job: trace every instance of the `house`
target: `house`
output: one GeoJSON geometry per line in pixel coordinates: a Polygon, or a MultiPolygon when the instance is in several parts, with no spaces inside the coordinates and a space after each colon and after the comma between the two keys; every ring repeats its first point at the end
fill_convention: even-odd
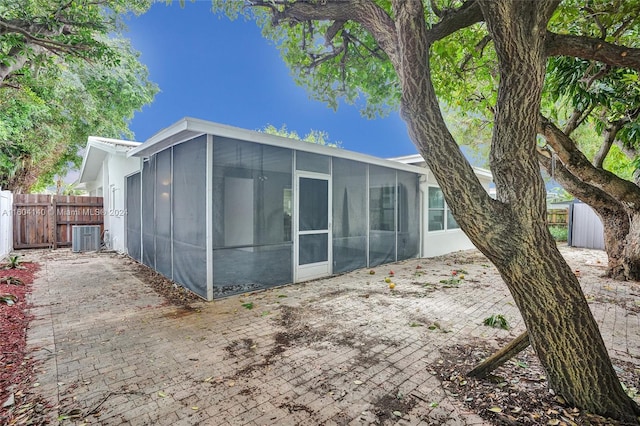
{"type": "MultiPolygon", "coordinates": [[[[427,199],[424,208],[426,215],[426,231],[424,236],[425,242],[422,254],[424,258],[446,254],[456,250],[469,249],[475,247],[460,229],[447,206],[440,188],[433,177],[427,169],[427,199]]],[[[492,175],[490,171],[479,167],[474,167],[475,173],[489,194],[495,197],[495,188],[491,187],[492,175]]],[[[392,158],[390,160],[423,168],[427,168],[426,161],[418,154],[392,158]]]]}
{"type": "MultiPolygon", "coordinates": [[[[131,160],[129,174],[123,168],[109,176],[109,184],[124,189],[124,198],[110,197],[115,202],[123,201],[126,215],[124,252],[208,300],[223,296],[312,279],[421,256],[431,256],[473,247],[449,212],[440,190],[428,169],[400,161],[391,161],[349,151],[185,117],[126,152],[126,159],[131,160]]],[[[491,179],[489,172],[477,170],[478,177],[488,189],[491,179]]],[[[112,209],[105,196],[105,209],[112,209]]],[[[111,152],[104,161],[116,155],[111,152]]]]}
{"type": "Polygon", "coordinates": [[[91,196],[103,197],[104,209],[104,227],[105,231],[103,239],[106,246],[121,252],[126,252],[125,239],[126,208],[125,203],[125,175],[141,170],[141,159],[134,157],[128,157],[127,153],[142,143],[115,139],[90,136],[86,146],[77,187],[86,191],[91,196]]]}

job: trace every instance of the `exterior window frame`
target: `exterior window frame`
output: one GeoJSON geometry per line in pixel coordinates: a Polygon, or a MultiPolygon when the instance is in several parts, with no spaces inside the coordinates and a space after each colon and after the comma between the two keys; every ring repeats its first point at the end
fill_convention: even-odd
{"type": "Polygon", "coordinates": [[[432,207],[430,203],[431,197],[430,199],[429,193],[432,189],[436,189],[442,193],[442,189],[438,186],[433,185],[429,185],[427,192],[427,200],[428,204],[427,207],[427,232],[431,233],[436,232],[452,231],[459,230],[460,226],[456,223],[450,225],[449,217],[453,218],[449,207],[447,203],[443,198],[443,207],[432,207]],[[442,212],[442,225],[442,229],[431,229],[431,224],[429,219],[431,211],[437,211],[442,212]]]}

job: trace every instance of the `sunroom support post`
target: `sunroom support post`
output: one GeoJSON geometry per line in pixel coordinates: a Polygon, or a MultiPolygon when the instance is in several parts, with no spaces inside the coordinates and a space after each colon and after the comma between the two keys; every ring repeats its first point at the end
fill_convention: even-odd
{"type": "Polygon", "coordinates": [[[206,250],[206,260],[207,300],[213,300],[213,214],[213,135],[209,134],[207,136],[206,165],[206,250]]]}

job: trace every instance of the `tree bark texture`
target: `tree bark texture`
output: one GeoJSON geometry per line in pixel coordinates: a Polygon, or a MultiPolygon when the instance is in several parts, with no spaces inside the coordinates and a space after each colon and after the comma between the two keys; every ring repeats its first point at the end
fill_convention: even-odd
{"type": "Polygon", "coordinates": [[[398,73],[402,87],[401,113],[407,124],[410,135],[438,181],[458,223],[478,248],[494,263],[508,287],[524,319],[532,345],[547,373],[550,386],[571,404],[599,414],[637,423],[638,408],[623,390],[613,368],[598,328],[577,279],[559,252],[546,226],[545,188],[539,172],[536,148],[536,127],[546,63],[545,45],[546,24],[557,3],[528,1],[479,2],[499,59],[500,81],[490,159],[498,196],[496,201],[488,199],[444,124],[430,78],[427,32],[421,0],[397,0],[393,2],[399,48],[398,73]]]}
{"type": "Polygon", "coordinates": [[[626,235],[622,258],[622,269],[619,279],[628,279],[638,281],[640,281],[640,213],[636,213],[629,216],[629,231],[626,235]]]}

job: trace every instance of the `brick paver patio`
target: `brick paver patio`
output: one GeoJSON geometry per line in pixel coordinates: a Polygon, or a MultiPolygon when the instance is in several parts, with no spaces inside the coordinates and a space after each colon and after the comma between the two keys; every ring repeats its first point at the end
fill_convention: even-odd
{"type": "MultiPolygon", "coordinates": [[[[483,425],[484,421],[447,396],[431,366],[440,359],[440,347],[472,343],[474,338],[489,342],[517,335],[523,329],[521,318],[497,272],[474,251],[440,259],[419,259],[375,268],[375,276],[365,269],[336,277],[216,301],[192,303],[189,307],[172,306],[135,276],[131,260],[115,254],[77,254],[61,250],[53,252],[33,252],[27,255],[43,265],[31,296],[34,318],[28,334],[28,345],[40,363],[37,368],[39,392],[57,407],[50,419],[67,418],[65,424],[140,425],[354,425],[379,424],[428,425],[483,425]],[[513,327],[508,331],[489,328],[481,322],[494,312],[504,315],[513,327]],[[458,285],[448,286],[441,283],[451,269],[464,269],[467,277],[458,285]],[[392,292],[383,279],[393,269],[396,289],[392,292]]],[[[613,296],[638,301],[633,285],[602,279],[584,287],[613,357],[640,364],[640,316],[610,301],[613,296]]],[[[587,265],[577,265],[583,275],[602,273],[603,252],[587,251],[587,265]]]]}

